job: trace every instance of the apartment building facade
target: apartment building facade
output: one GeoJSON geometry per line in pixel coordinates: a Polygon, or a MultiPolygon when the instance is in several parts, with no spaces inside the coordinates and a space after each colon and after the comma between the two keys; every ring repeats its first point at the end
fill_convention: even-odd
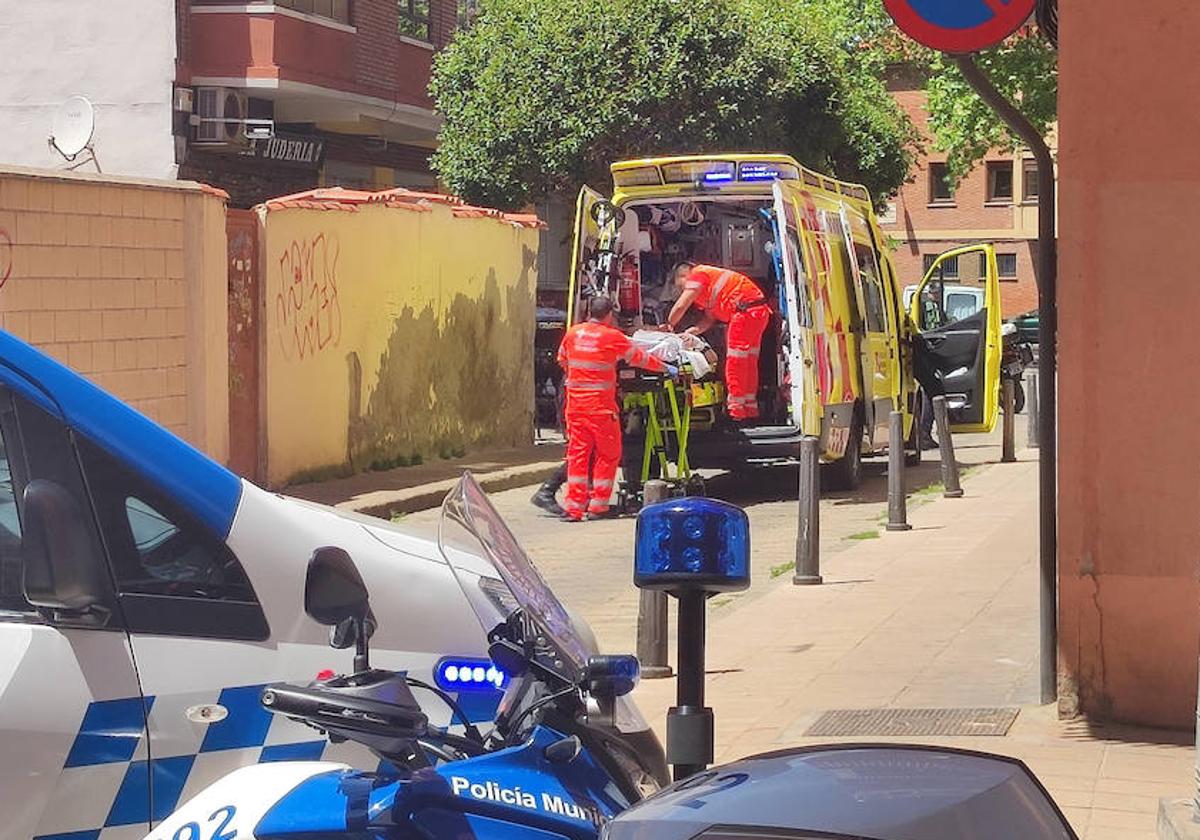
{"type": "Polygon", "coordinates": [[[97,169],[107,174],[199,180],[227,190],[235,207],[248,207],[272,197],[322,186],[436,188],[427,162],[440,124],[427,91],[434,54],[451,39],[457,26],[458,0],[111,0],[103,4],[79,4],[70,0],[46,0],[23,6],[21,15],[0,28],[0,118],[10,128],[0,136],[0,162],[40,167],[97,169]],[[86,96],[95,107],[94,160],[68,161],[48,143],[57,110],[72,95],[86,96]]]}
{"type": "MultiPolygon", "coordinates": [[[[947,178],[946,155],[933,150],[926,96],[921,81],[905,73],[896,73],[890,81],[891,93],[922,134],[925,149],[915,163],[909,179],[881,219],[882,229],[894,239],[894,255],[903,283],[917,284],[937,255],[960,246],[992,241],[996,246],[1004,318],[1013,317],[1037,309],[1038,172],[1032,154],[1025,150],[994,150],[956,186],[947,178]]],[[[983,270],[976,259],[962,259],[945,265],[947,282],[977,283],[983,270]]]]}

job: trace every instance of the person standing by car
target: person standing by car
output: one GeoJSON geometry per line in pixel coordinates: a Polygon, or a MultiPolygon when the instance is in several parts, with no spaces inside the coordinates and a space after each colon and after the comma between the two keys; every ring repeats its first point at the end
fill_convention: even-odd
{"type": "Polygon", "coordinates": [[[758,368],[762,337],[769,322],[771,311],[767,300],[762,291],[752,279],[735,271],[684,260],[675,266],[671,276],[681,292],[663,327],[672,332],[693,305],[705,312],[702,322],[687,331],[697,335],[708,331],[717,321],[728,322],[725,376],[728,415],[734,422],[743,422],[756,419],[759,415],[757,396],[759,377],[758,368]]]}
{"type": "Polygon", "coordinates": [[[613,303],[608,297],[596,296],[588,302],[589,320],[569,329],[558,351],[558,361],[565,371],[567,456],[567,474],[566,519],[573,521],[606,516],[621,455],[621,431],[616,400],[617,366],[621,361],[650,371],[678,375],[678,369],[651,356],[632,342],[630,338],[614,326],[613,303]],[[589,502],[589,475],[591,498],[589,502]]]}

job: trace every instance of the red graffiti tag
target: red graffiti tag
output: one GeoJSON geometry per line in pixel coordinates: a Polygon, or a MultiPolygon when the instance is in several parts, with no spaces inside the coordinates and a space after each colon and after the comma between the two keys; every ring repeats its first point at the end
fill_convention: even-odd
{"type": "Polygon", "coordinates": [[[294,240],[279,259],[281,282],[281,289],[276,298],[277,329],[285,356],[290,359],[304,359],[330,347],[336,347],[340,341],[342,325],[337,283],[337,270],[340,248],[337,238],[319,234],[309,240],[294,240]]]}
{"type": "Polygon", "coordinates": [[[0,227],[0,287],[3,287],[11,275],[13,268],[13,243],[8,231],[0,227]]]}

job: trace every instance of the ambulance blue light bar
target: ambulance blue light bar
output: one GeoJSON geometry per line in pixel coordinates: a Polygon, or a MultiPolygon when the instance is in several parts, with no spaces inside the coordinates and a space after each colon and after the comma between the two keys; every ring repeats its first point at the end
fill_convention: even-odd
{"type": "Polygon", "coordinates": [[[716,171],[712,172],[709,172],[704,175],[704,181],[707,183],[719,183],[730,182],[734,180],[733,173],[724,171],[716,171]]]}
{"type": "Polygon", "coordinates": [[[702,498],[682,498],[645,507],[638,516],[635,543],[635,584],[640,588],[680,591],[690,589],[711,592],[741,591],[750,586],[750,537],[748,517],[742,509],[720,501],[702,498]]]}
{"type": "Polygon", "coordinates": [[[491,691],[504,690],[508,683],[508,676],[488,659],[458,658],[444,658],[437,663],[434,671],[435,681],[440,689],[447,691],[491,691]]]}

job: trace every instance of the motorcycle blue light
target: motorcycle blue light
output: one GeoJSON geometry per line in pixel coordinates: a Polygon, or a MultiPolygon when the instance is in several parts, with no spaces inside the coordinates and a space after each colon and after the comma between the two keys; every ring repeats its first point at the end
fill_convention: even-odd
{"type": "Polygon", "coordinates": [[[439,688],[450,692],[471,691],[503,691],[508,685],[508,676],[489,660],[462,658],[444,658],[437,663],[434,672],[435,681],[439,688]]]}
{"type": "Polygon", "coordinates": [[[750,543],[749,523],[745,512],[738,507],[712,499],[684,498],[647,506],[638,515],[635,554],[635,583],[639,588],[673,590],[696,589],[709,592],[738,591],[748,588],[750,582],[749,571],[750,543]]]}
{"type": "Polygon", "coordinates": [[[589,658],[585,674],[585,680],[591,693],[616,697],[628,694],[636,687],[640,678],[640,663],[636,656],[628,655],[594,655],[589,658]]]}

